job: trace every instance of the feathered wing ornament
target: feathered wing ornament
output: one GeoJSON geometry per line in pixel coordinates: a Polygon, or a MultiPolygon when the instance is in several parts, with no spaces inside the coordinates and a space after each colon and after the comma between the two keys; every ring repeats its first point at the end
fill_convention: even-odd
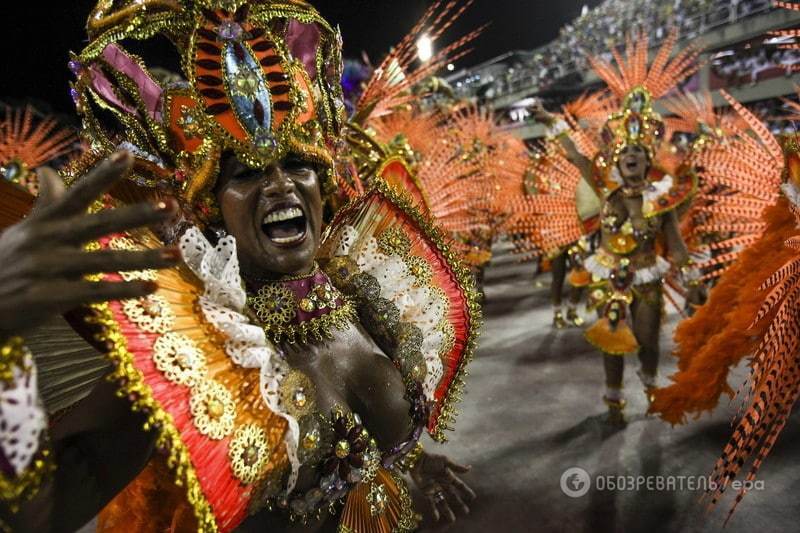
{"type": "Polygon", "coordinates": [[[417,43],[423,35],[434,42],[443,35],[475,0],[460,2],[456,0],[438,0],[432,4],[413,28],[392,50],[374,72],[372,78],[368,81],[357,105],[357,111],[353,120],[359,124],[364,124],[375,118],[383,116],[398,108],[414,103],[417,97],[411,90],[417,85],[444,68],[448,64],[462,57],[470,51],[464,48],[480,35],[482,28],[473,31],[441,49],[420,67],[414,68],[418,56],[417,43]]]}
{"type": "Polygon", "coordinates": [[[349,197],[363,194],[365,184],[379,178],[406,192],[420,210],[432,218],[444,231],[451,244],[472,267],[479,267],[491,259],[491,244],[502,223],[504,198],[522,193],[522,172],[527,154],[523,143],[500,130],[492,113],[474,106],[453,101],[451,94],[447,105],[423,106],[417,90],[432,85],[424,83],[447,63],[454,61],[467,52],[465,48],[482,30],[476,30],[446,46],[431,60],[419,66],[415,65],[418,38],[424,34],[433,40],[438,39],[471,4],[472,0],[465,2],[435,2],[408,35],[392,50],[367,84],[351,123],[348,138],[351,151],[356,154],[354,165],[359,174],[359,180],[349,179],[343,188],[349,197]]]}
{"type": "MultiPolygon", "coordinates": [[[[455,105],[446,111],[441,109],[425,110],[414,108],[399,110],[368,122],[373,135],[371,148],[376,164],[364,174],[366,181],[380,179],[407,193],[421,211],[431,217],[447,236],[451,243],[472,266],[480,266],[491,257],[490,245],[504,215],[504,202],[508,197],[522,194],[522,171],[528,154],[523,144],[498,128],[493,114],[470,105],[455,105]]],[[[369,145],[369,140],[363,139],[360,146],[369,145]]]]}
{"type": "Polygon", "coordinates": [[[506,231],[514,237],[514,242],[519,254],[537,250],[545,256],[552,256],[595,229],[599,203],[599,199],[583,178],[580,170],[569,161],[560,145],[549,141],[542,150],[534,153],[532,171],[537,189],[535,194],[526,195],[508,203],[509,219],[505,225],[506,231]]]}
{"type": "Polygon", "coordinates": [[[60,126],[56,119],[49,117],[37,119],[35,110],[29,106],[23,109],[6,108],[5,117],[0,123],[0,171],[5,179],[23,186],[36,196],[39,189],[33,171],[37,168],[67,155],[74,151],[77,140],[74,132],[60,126]]]}
{"type": "Polygon", "coordinates": [[[649,39],[645,32],[636,40],[629,34],[626,40],[625,58],[616,48],[611,50],[616,66],[607,60],[598,56],[589,57],[590,66],[606,84],[613,95],[621,101],[634,87],[642,87],[650,92],[653,99],[659,99],[665,96],[682,81],[688,78],[700,68],[699,55],[703,51],[698,43],[692,43],[673,56],[673,52],[678,39],[678,30],[672,30],[652,62],[649,62],[649,39]]]}
{"type": "MultiPolygon", "coordinates": [[[[786,29],[768,32],[769,36],[781,38],[788,38],[791,42],[786,43],[779,45],[779,48],[784,49],[796,50],[800,49],[800,43],[797,42],[797,38],[800,37],[800,29],[796,28],[790,28],[786,29]]],[[[774,6],[795,11],[800,11],[800,4],[795,2],[775,1],[774,6]]],[[[798,65],[790,65],[791,70],[796,71],[800,68],[798,65]]]]}
{"type": "Polygon", "coordinates": [[[727,93],[722,91],[723,96],[735,111],[739,120],[724,116],[717,122],[724,136],[714,135],[713,140],[700,138],[702,145],[696,151],[693,163],[699,171],[704,187],[696,202],[704,206],[700,209],[703,222],[697,225],[695,240],[710,243],[698,247],[694,251],[704,255],[704,259],[698,261],[698,267],[704,271],[706,279],[717,278],[737,258],[741,250],[757,241],[766,229],[762,217],[767,208],[775,204],[780,194],[784,156],[780,144],[758,118],[727,93]]]}
{"type": "Polygon", "coordinates": [[[420,376],[424,394],[432,406],[428,426],[431,436],[438,441],[446,440],[444,430],[451,429],[455,416],[455,406],[461,394],[466,367],[474,352],[481,320],[481,312],[471,276],[447,245],[440,232],[406,194],[381,181],[377,181],[361,200],[340,211],[327,231],[320,254],[321,264],[331,272],[335,284],[358,301],[363,300],[369,315],[361,317],[375,339],[404,373],[420,376]],[[358,288],[363,284],[355,270],[373,277],[377,282],[378,293],[365,294],[358,288]],[[408,345],[403,334],[392,334],[393,330],[418,332],[409,336],[408,345]],[[421,355],[420,368],[414,369],[415,354],[421,355]]]}
{"type": "MultiPolygon", "coordinates": [[[[752,483],[784,427],[800,394],[800,234],[786,240],[785,245],[790,251],[791,258],[761,283],[759,295],[764,299],[751,326],[758,327],[761,337],[753,357],[750,376],[740,391],[742,404],[735,429],[712,473],[716,488],[711,491],[711,503],[716,504],[739,473],[748,468],[744,487],[752,483]]],[[[728,515],[728,520],[746,494],[747,488],[741,488],[728,515]]],[[[790,211],[795,216],[796,225],[800,225],[800,209],[793,203],[790,211]]]]}
{"type": "Polygon", "coordinates": [[[755,349],[754,337],[763,331],[747,331],[761,301],[758,289],[765,277],[788,259],[788,251],[780,244],[794,232],[794,219],[781,195],[784,168],[791,170],[795,157],[790,149],[785,157],[781,146],[756,117],[723,92],[740,118],[726,119],[719,124],[731,133],[722,137],[707,137],[699,142],[707,144],[695,153],[695,159],[705,184],[695,204],[695,216],[701,221],[696,225],[694,242],[702,243],[694,249],[707,279],[720,279],[710,294],[709,300],[695,315],[678,326],[675,335],[679,372],[672,377],[673,384],[657,391],[650,411],[673,423],[683,423],[690,414],[698,415],[715,407],[721,395],[734,393],[727,383],[729,368],[737,364],[755,349]],[[739,119],[747,123],[747,128],[742,128],[739,119]]]}

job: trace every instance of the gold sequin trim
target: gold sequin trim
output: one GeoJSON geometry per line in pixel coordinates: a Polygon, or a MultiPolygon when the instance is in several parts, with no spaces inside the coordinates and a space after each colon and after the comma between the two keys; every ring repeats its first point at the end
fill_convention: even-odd
{"type": "Polygon", "coordinates": [[[398,227],[391,227],[382,232],[377,241],[380,251],[387,255],[396,255],[402,257],[406,256],[410,252],[411,244],[409,237],[398,227]]]}
{"type": "Polygon", "coordinates": [[[418,286],[430,286],[433,276],[433,272],[429,264],[423,259],[417,256],[411,256],[406,259],[406,263],[410,272],[414,277],[418,286]]]}

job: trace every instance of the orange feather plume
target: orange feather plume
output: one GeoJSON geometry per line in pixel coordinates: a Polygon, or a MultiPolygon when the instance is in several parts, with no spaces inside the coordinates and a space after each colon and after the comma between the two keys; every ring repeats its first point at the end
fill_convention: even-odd
{"type": "Polygon", "coordinates": [[[700,66],[698,59],[702,49],[698,43],[691,44],[673,56],[673,51],[678,40],[678,31],[673,29],[660,49],[652,63],[648,67],[649,49],[649,40],[647,34],[643,32],[639,38],[635,40],[629,34],[626,40],[625,57],[615,49],[611,51],[616,66],[609,61],[599,56],[589,56],[589,62],[593,69],[617,98],[621,99],[635,87],[640,86],[648,90],[655,100],[664,96],[697,71],[700,66]]]}

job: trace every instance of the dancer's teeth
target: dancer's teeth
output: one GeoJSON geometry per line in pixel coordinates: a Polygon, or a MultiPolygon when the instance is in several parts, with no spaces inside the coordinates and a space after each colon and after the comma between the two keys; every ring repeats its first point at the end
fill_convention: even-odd
{"type": "Polygon", "coordinates": [[[268,224],[290,220],[295,218],[299,218],[303,216],[303,213],[301,209],[296,207],[282,209],[268,214],[263,220],[262,224],[268,224]]]}
{"type": "Polygon", "coordinates": [[[287,237],[283,238],[277,237],[272,238],[273,241],[279,244],[292,244],[301,241],[306,235],[302,233],[296,236],[292,237],[287,237]]]}

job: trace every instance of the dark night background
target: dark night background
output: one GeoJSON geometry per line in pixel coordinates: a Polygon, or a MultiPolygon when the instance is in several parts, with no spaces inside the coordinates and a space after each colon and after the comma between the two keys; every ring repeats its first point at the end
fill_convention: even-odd
{"type": "MultiPolygon", "coordinates": [[[[91,0],[74,0],[45,6],[36,2],[4,2],[4,13],[6,22],[2,40],[5,63],[0,81],[0,101],[15,103],[34,100],[41,109],[47,102],[56,112],[69,113],[72,105],[68,95],[69,72],[66,67],[69,50],[80,51],[85,37],[84,25],[88,13],[95,2],[91,0]]],[[[475,44],[475,51],[460,62],[459,67],[474,65],[510,50],[534,48],[551,40],[558,35],[560,27],[580,14],[582,5],[597,6],[602,0],[571,0],[556,2],[549,0],[477,0],[450,33],[455,38],[487,22],[491,24],[475,44]]],[[[356,58],[365,50],[374,63],[378,63],[388,49],[402,38],[431,2],[424,0],[321,0],[312,2],[330,22],[341,26],[345,44],[345,55],[356,58]]]]}

